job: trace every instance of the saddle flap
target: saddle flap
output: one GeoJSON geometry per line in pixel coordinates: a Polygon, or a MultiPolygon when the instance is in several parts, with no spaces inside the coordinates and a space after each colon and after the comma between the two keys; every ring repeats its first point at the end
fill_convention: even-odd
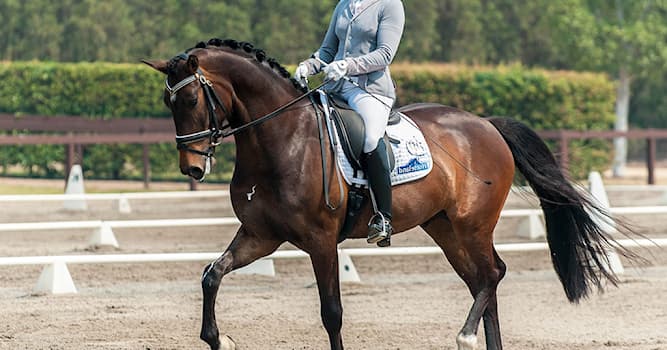
{"type": "Polygon", "coordinates": [[[332,114],[334,123],[337,131],[342,148],[346,156],[354,168],[358,169],[362,169],[361,161],[360,158],[363,151],[363,143],[365,131],[365,126],[362,119],[358,115],[357,113],[351,110],[341,109],[335,109],[332,114]]]}

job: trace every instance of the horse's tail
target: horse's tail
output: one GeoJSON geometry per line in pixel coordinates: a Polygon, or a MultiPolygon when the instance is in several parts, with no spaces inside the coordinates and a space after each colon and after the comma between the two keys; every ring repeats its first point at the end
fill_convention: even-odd
{"type": "MultiPolygon", "coordinates": [[[[536,133],[523,123],[507,118],[492,117],[488,119],[500,133],[508,145],[514,157],[515,165],[531,186],[538,197],[545,216],[548,243],[551,251],[552,262],[566,293],[568,299],[572,302],[577,302],[583,297],[587,297],[593,284],[601,291],[603,282],[607,280],[616,285],[618,281],[617,277],[609,268],[609,259],[607,253],[614,248],[613,241],[594,220],[590,213],[597,212],[611,219],[608,214],[601,210],[591,199],[574,188],[563,173],[555,158],[544,142],[536,133]]],[[[632,253],[622,250],[623,255],[632,255],[632,253]]],[[[620,223],[622,228],[628,226],[620,223]]]]}

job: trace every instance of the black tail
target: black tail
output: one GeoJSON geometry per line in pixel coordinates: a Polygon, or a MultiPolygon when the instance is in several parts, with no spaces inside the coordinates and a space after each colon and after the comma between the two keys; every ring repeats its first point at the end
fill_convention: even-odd
{"type": "MultiPolygon", "coordinates": [[[[576,190],[566,178],[553,155],[541,138],[525,124],[511,119],[495,117],[488,119],[502,135],[512,152],[516,166],[531,186],[538,197],[545,216],[548,243],[550,248],[553,265],[561,281],[568,299],[572,302],[577,302],[583,297],[587,297],[593,285],[602,290],[603,281],[607,280],[616,285],[618,280],[615,274],[609,270],[609,260],[606,252],[614,249],[612,238],[605,234],[589,213],[597,212],[609,218],[609,215],[596,206],[589,197],[576,190]]],[[[633,254],[622,250],[623,255],[633,254]]]]}

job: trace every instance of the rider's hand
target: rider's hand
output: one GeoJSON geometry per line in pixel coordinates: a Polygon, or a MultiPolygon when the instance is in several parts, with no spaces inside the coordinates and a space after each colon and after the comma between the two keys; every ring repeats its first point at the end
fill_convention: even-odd
{"type": "Polygon", "coordinates": [[[306,63],[303,62],[298,65],[294,74],[294,77],[298,82],[305,81],[307,82],[307,78],[310,73],[308,66],[306,63]]]}
{"type": "Polygon", "coordinates": [[[332,80],[337,81],[344,77],[347,74],[348,64],[345,60],[339,60],[331,63],[324,68],[324,72],[327,78],[332,80]]]}

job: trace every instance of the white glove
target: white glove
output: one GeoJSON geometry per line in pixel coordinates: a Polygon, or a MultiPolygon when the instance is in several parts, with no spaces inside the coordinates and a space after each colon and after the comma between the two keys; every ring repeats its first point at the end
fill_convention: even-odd
{"type": "Polygon", "coordinates": [[[324,68],[324,72],[327,78],[332,80],[337,81],[344,77],[347,73],[348,65],[347,61],[343,60],[339,60],[331,63],[324,68]]]}
{"type": "Polygon", "coordinates": [[[298,82],[305,81],[307,82],[307,78],[310,72],[308,67],[306,63],[301,62],[295,70],[294,77],[298,82]]]}

